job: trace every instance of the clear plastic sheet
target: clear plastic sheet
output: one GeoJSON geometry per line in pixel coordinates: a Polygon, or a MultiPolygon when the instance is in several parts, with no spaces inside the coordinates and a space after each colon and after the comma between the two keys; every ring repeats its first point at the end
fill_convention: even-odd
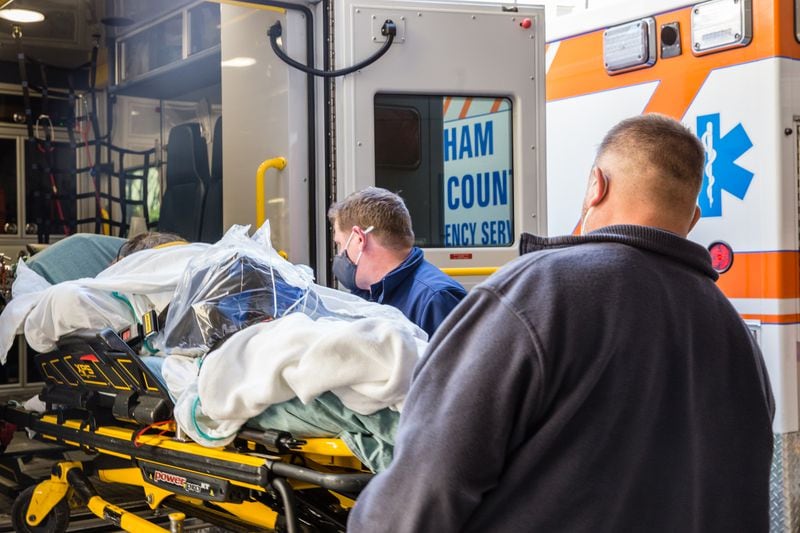
{"type": "Polygon", "coordinates": [[[166,320],[164,342],[166,353],[200,357],[217,346],[232,334],[253,324],[278,318],[293,312],[302,312],[313,318],[330,315],[314,288],[312,275],[306,267],[296,266],[283,259],[271,246],[269,228],[266,224],[250,238],[247,234],[248,227],[233,226],[221,240],[189,264],[170,304],[166,320]]]}

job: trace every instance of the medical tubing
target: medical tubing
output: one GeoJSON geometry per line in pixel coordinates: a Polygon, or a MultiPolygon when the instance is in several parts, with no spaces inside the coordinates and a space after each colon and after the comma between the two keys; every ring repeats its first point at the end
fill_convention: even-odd
{"type": "Polygon", "coordinates": [[[271,482],[272,487],[279,493],[283,502],[287,533],[295,533],[298,531],[294,495],[292,490],[287,481],[282,478],[274,478],[271,482]]]}
{"type": "Polygon", "coordinates": [[[199,407],[200,401],[199,395],[193,400],[190,416],[192,423],[194,428],[201,437],[209,441],[221,441],[225,440],[230,439],[236,435],[236,431],[226,436],[220,437],[216,437],[209,435],[201,429],[196,417],[196,413],[199,407]]]}
{"type": "Polygon", "coordinates": [[[387,19],[384,23],[381,29],[381,34],[386,36],[387,39],[379,50],[372,56],[354,65],[338,70],[334,70],[328,71],[316,69],[298,62],[288,56],[280,47],[277,43],[277,39],[282,35],[282,27],[279,20],[269,28],[268,33],[272,49],[279,58],[289,65],[305,73],[325,78],[337,77],[346,75],[366,67],[375,62],[386,53],[393,43],[397,31],[395,23],[391,20],[387,19]]]}
{"type": "Polygon", "coordinates": [[[117,291],[112,291],[111,296],[125,304],[128,309],[133,317],[134,321],[139,325],[140,321],[134,309],[134,308],[129,299],[117,291]]]}

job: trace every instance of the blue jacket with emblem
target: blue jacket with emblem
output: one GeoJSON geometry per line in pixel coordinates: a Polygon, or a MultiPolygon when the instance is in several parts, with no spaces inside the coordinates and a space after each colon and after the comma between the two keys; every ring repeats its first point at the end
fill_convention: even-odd
{"type": "Polygon", "coordinates": [[[424,330],[431,336],[445,318],[466,295],[466,291],[462,286],[425,259],[421,248],[414,247],[404,261],[381,280],[371,286],[369,290],[357,290],[352,293],[368,300],[396,307],[410,320],[424,330]]]}

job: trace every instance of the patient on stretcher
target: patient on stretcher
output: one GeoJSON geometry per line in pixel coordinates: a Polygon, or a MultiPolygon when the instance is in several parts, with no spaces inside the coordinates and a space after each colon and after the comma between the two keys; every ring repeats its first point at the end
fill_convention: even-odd
{"type": "Polygon", "coordinates": [[[231,442],[241,426],[289,430],[299,436],[340,436],[367,466],[377,472],[389,464],[396,423],[414,366],[425,345],[426,335],[396,310],[314,284],[309,269],[286,262],[270,247],[268,226],[249,239],[246,229],[234,227],[217,245],[189,245],[143,251],[122,259],[95,277],[51,286],[21,265],[13,299],[0,320],[0,353],[4,359],[9,337],[22,328],[32,346],[39,351],[52,350],[57,340],[70,332],[133,327],[145,311],[163,312],[168,305],[164,330],[144,345],[157,356],[143,358],[160,373],[175,403],[175,420],[198,443],[217,447],[231,442]]]}

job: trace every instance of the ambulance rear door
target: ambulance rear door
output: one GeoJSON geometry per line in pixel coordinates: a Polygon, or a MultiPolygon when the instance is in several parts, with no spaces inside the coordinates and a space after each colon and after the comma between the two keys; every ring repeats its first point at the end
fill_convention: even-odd
{"type": "Polygon", "coordinates": [[[517,256],[520,232],[546,233],[544,73],[544,12],[543,7],[434,2],[346,0],[335,3],[335,68],[347,67],[375,53],[386,41],[387,26],[394,25],[396,35],[385,56],[355,73],[336,78],[335,95],[336,182],[330,185],[338,199],[372,184],[400,193],[410,208],[417,244],[425,249],[426,258],[455,275],[468,287],[483,278],[491,267],[499,267],[517,256]]]}

